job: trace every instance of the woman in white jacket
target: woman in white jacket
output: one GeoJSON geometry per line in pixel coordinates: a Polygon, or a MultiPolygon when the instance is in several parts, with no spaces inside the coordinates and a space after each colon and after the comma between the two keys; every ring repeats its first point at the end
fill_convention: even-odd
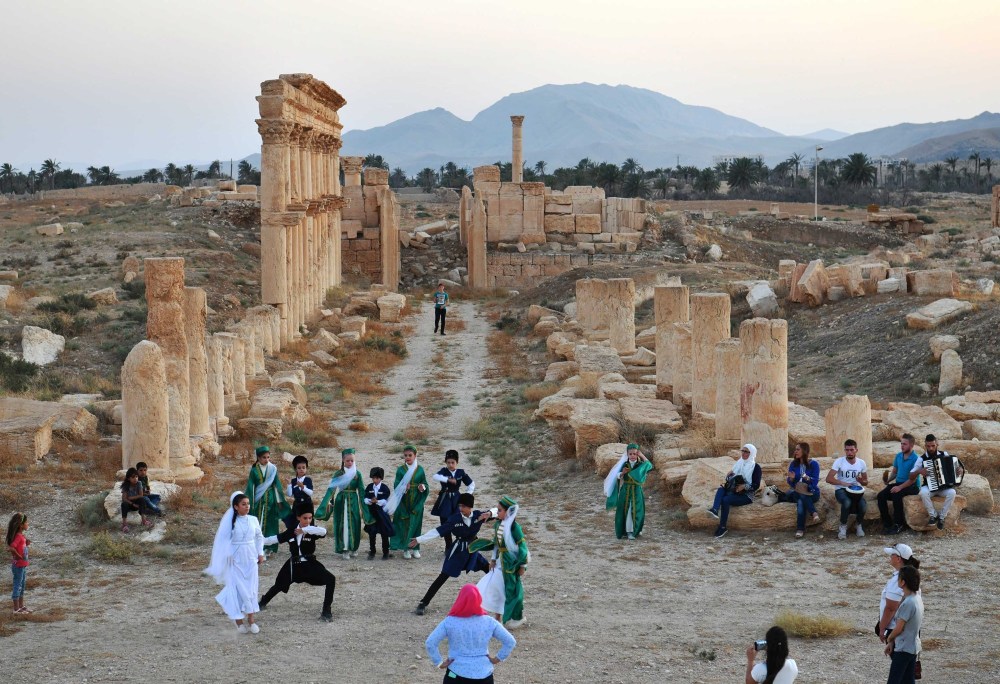
{"type": "Polygon", "coordinates": [[[259,609],[258,599],[259,591],[258,565],[264,561],[263,549],[264,539],[258,519],[250,514],[250,499],[242,492],[238,491],[231,494],[230,507],[220,522],[213,546],[211,565],[204,572],[214,578],[217,583],[225,585],[215,598],[229,618],[234,620],[239,633],[256,633],[260,631],[253,617],[259,609]]]}

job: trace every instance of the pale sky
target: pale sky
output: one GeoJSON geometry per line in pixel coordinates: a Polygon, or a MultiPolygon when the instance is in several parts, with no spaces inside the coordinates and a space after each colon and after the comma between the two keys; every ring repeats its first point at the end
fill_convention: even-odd
{"type": "Polygon", "coordinates": [[[465,0],[272,1],[12,0],[0,4],[0,42],[4,53],[0,76],[0,162],[36,166],[48,156],[77,168],[107,164],[120,170],[156,163],[238,158],[260,150],[254,121],[259,83],[283,73],[308,72],[327,82],[348,100],[340,114],[346,130],[377,126],[421,110],[442,106],[466,120],[507,94],[551,83],[588,82],[631,85],[661,92],[689,104],[709,106],[790,135],[829,127],[852,133],[898,123],[966,118],[1000,107],[1000,3],[995,0],[696,0],[465,0]]]}

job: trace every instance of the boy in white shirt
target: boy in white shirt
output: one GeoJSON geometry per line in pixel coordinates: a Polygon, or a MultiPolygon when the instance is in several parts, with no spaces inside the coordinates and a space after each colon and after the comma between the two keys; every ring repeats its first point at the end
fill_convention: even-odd
{"type": "Polygon", "coordinates": [[[841,507],[840,514],[840,524],[838,534],[838,539],[846,539],[847,533],[847,522],[852,512],[856,513],[856,533],[858,537],[863,537],[864,533],[862,525],[867,507],[867,503],[863,497],[852,499],[847,492],[847,487],[854,485],[866,486],[868,482],[866,463],[857,457],[857,444],[855,440],[849,439],[844,442],[844,455],[835,460],[826,478],[826,482],[836,486],[835,496],[841,507]]]}

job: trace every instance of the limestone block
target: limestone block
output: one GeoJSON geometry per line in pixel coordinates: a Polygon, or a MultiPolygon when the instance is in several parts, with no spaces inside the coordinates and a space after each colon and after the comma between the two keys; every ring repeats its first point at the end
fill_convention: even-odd
{"type": "MultiPolygon", "coordinates": [[[[731,508],[727,526],[730,530],[745,531],[791,531],[795,529],[796,521],[796,505],[789,503],[780,503],[770,506],[764,506],[758,500],[749,505],[731,508]]],[[[707,506],[694,506],[687,511],[688,522],[693,527],[701,529],[710,529],[718,526],[719,521],[709,514],[707,508],[713,501],[709,501],[707,506]]],[[[821,523],[824,512],[818,510],[821,520],[817,522],[808,516],[806,521],[807,527],[821,523]]],[[[688,478],[694,469],[690,468],[688,478]]]]}
{"type": "Polygon", "coordinates": [[[216,186],[219,191],[237,191],[237,182],[234,180],[219,180],[216,186]]]}
{"type": "Polygon", "coordinates": [[[406,299],[404,295],[393,293],[389,293],[377,299],[380,321],[385,322],[400,322],[401,318],[401,312],[406,303],[406,299]]]}
{"type": "Polygon", "coordinates": [[[757,463],[781,462],[788,458],[787,344],[787,322],[782,320],[755,318],[743,321],[740,327],[741,354],[740,375],[740,388],[742,425],[741,430],[741,442],[754,444],[758,448],[757,463]]]}
{"type": "MultiPolygon", "coordinates": [[[[104,507],[110,520],[117,522],[121,520],[121,511],[120,507],[122,502],[121,483],[120,479],[112,487],[104,501],[104,507]]],[[[159,481],[151,478],[149,482],[149,487],[152,494],[160,496],[161,503],[165,503],[180,491],[181,487],[175,483],[159,481]]],[[[131,524],[141,524],[141,518],[138,512],[130,512],[126,520],[131,524]]],[[[150,465],[150,474],[153,469],[150,465]]]]}
{"type": "Polygon", "coordinates": [[[869,398],[865,395],[845,395],[840,402],[827,409],[824,416],[825,434],[825,456],[843,455],[843,443],[848,439],[854,439],[858,445],[858,457],[866,462],[870,468],[874,465],[871,454],[873,437],[871,408],[869,398]]]}
{"type": "Polygon", "coordinates": [[[929,341],[930,349],[934,360],[940,360],[942,355],[945,350],[958,350],[961,344],[959,337],[952,335],[933,335],[929,341]]]}
{"type": "Polygon", "coordinates": [[[33,465],[50,451],[52,443],[52,426],[55,420],[55,414],[34,413],[15,415],[0,414],[0,459],[9,464],[33,465]]]}
{"type": "Polygon", "coordinates": [[[6,305],[11,295],[14,290],[14,286],[8,285],[0,285],[0,310],[6,309],[6,305]]]}
{"type": "Polygon", "coordinates": [[[329,368],[338,364],[338,360],[326,351],[317,350],[309,353],[309,358],[318,365],[323,368],[329,368]]]}
{"type": "Polygon", "coordinates": [[[917,310],[906,316],[907,326],[914,329],[933,329],[939,326],[952,321],[971,311],[973,307],[970,302],[951,299],[940,299],[917,310]]]}
{"type": "Polygon", "coordinates": [[[533,414],[534,419],[541,419],[551,423],[563,423],[569,420],[576,403],[584,400],[575,398],[575,388],[567,386],[563,388],[556,393],[540,400],[538,408],[533,414]]]}
{"type": "Polygon", "coordinates": [[[718,244],[713,243],[708,249],[705,254],[707,259],[711,261],[716,262],[720,261],[723,257],[723,252],[721,248],[718,244]]]}
{"type": "Polygon", "coordinates": [[[363,316],[345,316],[341,321],[342,332],[356,332],[360,337],[364,337],[366,330],[366,323],[367,319],[363,316]]]}
{"type": "Polygon", "coordinates": [[[561,382],[572,376],[577,374],[579,369],[578,364],[574,361],[563,361],[551,363],[547,368],[544,380],[546,382],[561,382]]]}
{"type": "Polygon", "coordinates": [[[296,377],[291,377],[287,374],[283,374],[271,379],[271,387],[277,389],[283,389],[292,393],[299,405],[305,407],[308,403],[308,394],[303,385],[296,377]]]}
{"type": "Polygon", "coordinates": [[[39,235],[48,236],[54,236],[64,234],[64,227],[59,223],[53,223],[36,227],[36,231],[39,235]]]}
{"type": "Polygon", "coordinates": [[[801,277],[798,284],[802,292],[803,300],[808,306],[818,306],[822,304],[825,299],[829,286],[829,280],[826,274],[822,260],[814,260],[809,263],[801,277]]]}
{"type": "Polygon", "coordinates": [[[644,347],[639,347],[633,355],[626,360],[630,365],[645,366],[654,366],[656,362],[656,354],[644,347]]]}
{"type": "Polygon", "coordinates": [[[837,285],[831,285],[827,293],[827,299],[831,302],[839,302],[846,298],[847,293],[844,287],[837,285]]]}
{"type": "Polygon", "coordinates": [[[878,281],[877,286],[877,294],[883,294],[894,293],[900,291],[900,281],[895,278],[889,278],[884,280],[878,281]]]}
{"type": "Polygon", "coordinates": [[[580,339],[579,335],[566,332],[557,331],[548,336],[546,340],[546,348],[553,354],[559,357],[569,360],[575,360],[575,349],[580,339]]]}
{"type": "Polygon", "coordinates": [[[933,269],[935,270],[913,271],[906,273],[908,289],[911,293],[920,296],[935,296],[952,297],[956,292],[955,283],[956,278],[953,271],[948,269],[933,269]]]}
{"type": "Polygon", "coordinates": [[[609,374],[600,379],[598,390],[598,398],[615,400],[625,398],[633,398],[649,400],[656,399],[656,390],[655,385],[630,383],[618,374],[609,374]],[[617,377],[621,379],[605,381],[609,378],[617,377]]]}
{"type": "Polygon", "coordinates": [[[578,363],[581,377],[588,374],[598,376],[611,372],[623,373],[626,369],[616,350],[610,347],[593,345],[577,344],[574,348],[573,354],[574,360],[578,363]]]}
{"type": "Polygon", "coordinates": [[[283,423],[281,419],[261,418],[245,418],[237,420],[237,427],[241,435],[246,437],[257,438],[264,442],[275,441],[280,438],[283,428],[283,423]]]}
{"type": "Polygon", "coordinates": [[[573,212],[576,216],[585,215],[596,215],[599,220],[603,210],[603,200],[598,197],[589,197],[577,195],[573,197],[573,212]]]}
{"type": "Polygon", "coordinates": [[[947,397],[942,401],[942,407],[949,415],[958,420],[970,420],[974,419],[995,420],[1000,418],[1000,392],[967,392],[964,396],[960,395],[947,397]]]}
{"type": "Polygon", "coordinates": [[[630,278],[615,278],[605,281],[605,296],[604,307],[607,312],[610,341],[612,346],[619,354],[632,354],[635,350],[635,306],[636,294],[634,281],[630,278]]]}
{"type": "Polygon", "coordinates": [[[962,439],[962,427],[960,423],[945,412],[942,408],[935,406],[921,406],[911,403],[897,402],[888,404],[888,410],[884,411],[882,417],[882,422],[891,429],[896,439],[900,438],[903,433],[909,433],[914,435],[920,444],[924,435],[932,432],[939,440],[950,439],[962,439]]]}
{"type": "Polygon", "coordinates": [[[726,456],[711,458],[702,458],[692,461],[690,469],[681,492],[682,497],[688,505],[708,507],[712,504],[717,488],[723,484],[726,476],[732,469],[735,462],[733,458],[726,456]]]}
{"type": "Polygon", "coordinates": [[[769,284],[765,281],[757,281],[750,289],[746,296],[746,299],[755,317],[769,317],[777,314],[779,310],[777,297],[769,284]]]}
{"type": "Polygon", "coordinates": [[[731,301],[729,295],[722,293],[698,293],[691,296],[692,413],[714,413],[716,396],[715,349],[716,344],[730,336],[731,301]]]}
{"type": "Polygon", "coordinates": [[[989,481],[982,475],[967,473],[964,477],[962,485],[957,490],[966,500],[965,511],[971,515],[984,516],[991,515],[994,504],[993,492],[989,481]]]}
{"type": "MultiPolygon", "coordinates": [[[[533,334],[543,337],[546,337],[559,329],[559,322],[554,316],[546,316],[539,320],[535,325],[533,329],[533,334]]],[[[531,275],[526,273],[523,275],[531,275]]]]}
{"type": "MultiPolygon", "coordinates": [[[[669,345],[672,352],[670,375],[672,386],[671,398],[675,405],[690,405],[693,388],[692,331],[692,322],[674,322],[672,327],[669,345]]],[[[660,383],[658,372],[658,388],[660,383]]],[[[658,389],[658,397],[660,393],[658,389]]]]}
{"type": "Polygon", "coordinates": [[[236,190],[239,193],[248,194],[252,194],[256,195],[258,192],[258,185],[246,184],[244,185],[237,185],[236,190]]]}
{"type": "MultiPolygon", "coordinates": [[[[578,438],[591,447],[611,442],[617,441],[619,436],[619,404],[615,401],[595,399],[579,399],[574,402],[568,421],[578,438]]],[[[585,455],[578,451],[577,456],[581,457],[585,455]]]]}
{"type": "Polygon", "coordinates": [[[656,327],[654,326],[637,333],[635,343],[636,347],[644,347],[654,352],[656,348],[656,327]]]}
{"type": "Polygon", "coordinates": [[[649,399],[634,397],[625,397],[618,400],[621,410],[621,414],[626,423],[632,425],[658,432],[677,430],[683,428],[683,422],[673,403],[667,400],[649,399]]]}
{"type": "Polygon", "coordinates": [[[740,391],[740,369],[741,349],[739,339],[726,339],[717,343],[715,349],[716,398],[715,415],[715,437],[720,443],[737,446],[741,436],[740,391]]]}
{"type": "MultiPolygon", "coordinates": [[[[937,530],[936,525],[928,525],[929,517],[919,496],[908,496],[903,499],[904,513],[907,525],[915,531],[924,532],[937,530]]],[[[960,516],[967,506],[967,499],[959,493],[954,499],[953,504],[945,521],[945,529],[952,530],[957,526],[960,516]]],[[[939,497],[932,497],[931,501],[939,515],[944,503],[944,499],[939,497]]]]}
{"type": "Polygon", "coordinates": [[[598,214],[577,214],[575,217],[575,232],[585,234],[598,234],[602,232],[601,225],[601,216],[598,214]]]}
{"type": "Polygon", "coordinates": [[[105,305],[111,305],[117,303],[118,299],[114,288],[109,287],[90,292],[86,296],[98,304],[105,305]]]}
{"type": "Polygon", "coordinates": [[[616,442],[601,445],[595,450],[594,455],[595,473],[602,477],[606,477],[625,452],[628,445],[624,443],[616,442]]]}
{"type": "Polygon", "coordinates": [[[534,325],[544,316],[552,316],[559,317],[561,313],[551,309],[534,304],[530,304],[526,316],[526,322],[530,325],[534,325]]]}
{"type": "Polygon", "coordinates": [[[248,417],[253,418],[270,418],[296,422],[300,422],[308,418],[308,414],[296,399],[295,393],[287,389],[279,388],[266,388],[259,391],[253,396],[248,417]]]}
{"type": "Polygon", "coordinates": [[[977,439],[983,441],[1000,441],[1000,421],[994,420],[989,420],[973,419],[962,422],[963,439],[977,439]]]}
{"type": "Polygon", "coordinates": [[[826,456],[826,426],[823,416],[814,410],[789,401],[788,406],[788,444],[790,451],[798,442],[804,442],[810,445],[810,457],[815,458],[826,456]]]}
{"type": "MultiPolygon", "coordinates": [[[[839,516],[840,506],[835,497],[835,487],[821,480],[820,485],[820,500],[817,504],[817,510],[822,512],[829,511],[822,528],[828,531],[836,531],[839,525],[839,516]]],[[[865,488],[864,496],[867,506],[864,521],[879,520],[879,513],[877,505],[877,494],[883,488],[882,479],[882,469],[870,469],[868,471],[869,486],[865,488]]],[[[855,523],[855,517],[851,516],[848,521],[852,528],[855,523]]],[[[828,466],[824,471],[821,466],[821,472],[825,478],[825,472],[830,471],[828,466]]]]}
{"type": "Polygon", "coordinates": [[[27,325],[22,328],[22,360],[41,366],[48,365],[55,362],[65,347],[65,338],[46,329],[27,325]]]}
{"type": "Polygon", "coordinates": [[[807,268],[807,264],[796,264],[790,277],[790,286],[788,298],[790,302],[801,303],[804,301],[804,292],[800,284],[801,279],[807,268]]]}
{"type": "Polygon", "coordinates": [[[948,395],[960,390],[963,382],[963,366],[961,358],[954,349],[949,349],[944,351],[941,357],[939,388],[938,393],[942,395],[948,395]]]}

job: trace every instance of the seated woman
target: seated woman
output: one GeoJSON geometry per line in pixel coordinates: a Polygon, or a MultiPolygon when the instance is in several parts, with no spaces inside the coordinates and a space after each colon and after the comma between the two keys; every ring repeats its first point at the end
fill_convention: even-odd
{"type": "Polygon", "coordinates": [[[793,454],[793,458],[789,466],[786,480],[791,488],[786,496],[786,501],[795,503],[797,507],[796,530],[795,537],[800,538],[804,536],[806,523],[806,514],[809,513],[814,521],[819,521],[819,516],[814,506],[820,497],[819,487],[820,471],[819,463],[809,458],[810,448],[807,443],[801,442],[796,445],[793,454]]]}
{"type": "Polygon", "coordinates": [[[726,526],[731,506],[743,506],[752,503],[755,492],[759,489],[762,475],[761,467],[755,463],[756,447],[751,444],[745,444],[741,450],[741,456],[727,475],[724,485],[718,488],[713,505],[708,512],[720,521],[714,536],[718,538],[724,537],[728,530],[726,526]]]}

